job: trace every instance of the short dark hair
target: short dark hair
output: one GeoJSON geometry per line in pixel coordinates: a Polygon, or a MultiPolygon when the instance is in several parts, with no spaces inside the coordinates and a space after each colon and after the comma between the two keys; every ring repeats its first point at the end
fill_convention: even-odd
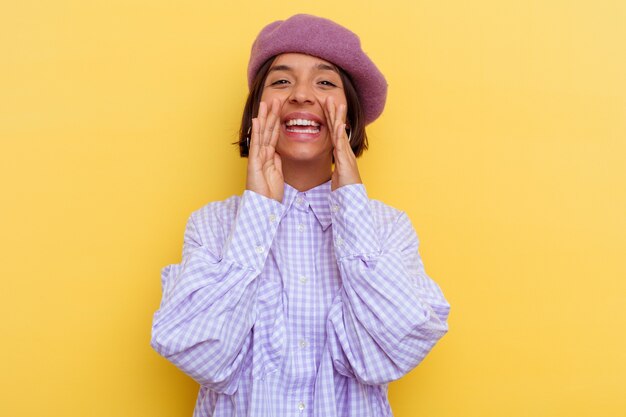
{"type": "MultiPolygon", "coordinates": [[[[356,90],[350,77],[344,70],[339,67],[335,66],[342,82],[347,103],[347,109],[346,122],[351,134],[350,145],[356,157],[360,156],[368,147],[368,142],[365,130],[364,113],[356,90]]],[[[263,91],[265,82],[270,68],[276,57],[276,55],[266,61],[259,69],[253,81],[244,107],[239,134],[239,141],[234,143],[239,146],[240,157],[247,157],[248,153],[247,138],[250,134],[252,123],[252,118],[258,114],[258,109],[263,91]]]]}

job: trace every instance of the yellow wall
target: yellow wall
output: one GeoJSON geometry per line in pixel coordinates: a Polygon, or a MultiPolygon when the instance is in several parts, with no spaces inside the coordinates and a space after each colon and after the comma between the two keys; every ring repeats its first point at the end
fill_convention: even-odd
{"type": "Polygon", "coordinates": [[[264,23],[302,11],[330,17],[359,33],[367,51],[387,76],[390,88],[386,112],[370,129],[371,149],[359,164],[370,195],[407,211],[420,235],[427,270],[440,284],[452,305],[450,332],[419,368],[389,389],[396,417],[457,417],[626,416],[626,3],[622,0],[554,1],[308,1],[240,2],[129,0],[100,1],[62,0],[51,2],[25,0],[3,4],[0,20],[0,217],[2,270],[0,293],[0,416],[152,416],[191,416],[197,386],[149,348],[151,317],[160,299],[160,267],[179,261],[185,220],[190,213],[207,202],[242,191],[245,167],[232,145],[246,91],[245,67],[251,42],[264,23]]]}

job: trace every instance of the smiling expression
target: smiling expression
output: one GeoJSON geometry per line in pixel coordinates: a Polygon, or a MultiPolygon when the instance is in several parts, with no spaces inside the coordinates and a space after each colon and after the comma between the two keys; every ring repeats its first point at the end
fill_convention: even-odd
{"type": "Polygon", "coordinates": [[[282,105],[280,112],[280,133],[276,149],[283,160],[288,159],[302,162],[331,160],[333,147],[323,107],[327,98],[333,97],[336,105],[347,103],[341,78],[335,66],[328,62],[319,58],[299,53],[286,53],[278,56],[271,65],[265,82],[261,100],[269,104],[274,99],[278,99],[282,105]]]}

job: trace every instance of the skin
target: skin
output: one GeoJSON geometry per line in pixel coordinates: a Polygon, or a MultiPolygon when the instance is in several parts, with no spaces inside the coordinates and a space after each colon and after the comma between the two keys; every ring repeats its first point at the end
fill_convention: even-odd
{"type": "Polygon", "coordinates": [[[272,65],[265,84],[257,117],[253,119],[248,160],[246,188],[267,197],[282,202],[285,182],[302,192],[330,180],[333,191],[342,186],[361,183],[356,158],[349,144],[345,129],[346,125],[345,119],[347,110],[346,99],[341,80],[333,65],[322,59],[302,54],[291,53],[279,55],[272,65]],[[294,113],[305,114],[303,118],[317,120],[321,124],[319,134],[309,134],[288,132],[284,123],[289,118],[293,117],[294,113]],[[334,168],[331,160],[334,155],[334,168]]]}

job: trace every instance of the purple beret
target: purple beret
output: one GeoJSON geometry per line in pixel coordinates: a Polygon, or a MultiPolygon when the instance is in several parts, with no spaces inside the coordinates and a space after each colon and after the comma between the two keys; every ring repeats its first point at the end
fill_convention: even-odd
{"type": "Polygon", "coordinates": [[[270,58],[283,53],[302,53],[318,57],[334,64],[341,68],[349,74],[353,82],[364,111],[365,124],[369,124],[379,117],[383,110],[385,104],[387,92],[387,84],[383,75],[367,55],[362,50],[359,37],[349,30],[328,19],[304,14],[297,14],[283,21],[275,21],[262,29],[252,46],[248,67],[248,83],[250,88],[259,68],[270,58]]]}

